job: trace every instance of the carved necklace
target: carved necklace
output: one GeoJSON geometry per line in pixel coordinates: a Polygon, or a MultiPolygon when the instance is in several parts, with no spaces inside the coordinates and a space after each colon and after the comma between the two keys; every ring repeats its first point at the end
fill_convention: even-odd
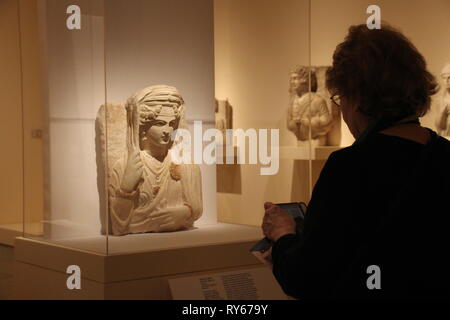
{"type": "Polygon", "coordinates": [[[141,152],[141,159],[144,165],[144,171],[149,181],[155,180],[152,184],[152,190],[153,196],[157,195],[161,189],[162,184],[168,179],[168,174],[174,181],[179,181],[181,178],[179,165],[172,163],[169,153],[161,164],[158,160],[157,160],[146,152],[141,152]]]}

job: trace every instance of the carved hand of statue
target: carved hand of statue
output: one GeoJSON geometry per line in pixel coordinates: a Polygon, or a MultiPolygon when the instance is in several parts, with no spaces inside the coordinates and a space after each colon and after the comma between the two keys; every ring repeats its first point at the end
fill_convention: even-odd
{"type": "Polygon", "coordinates": [[[299,117],[294,117],[293,116],[292,121],[294,121],[294,122],[299,124],[301,122],[301,118],[299,117]]]}
{"type": "Polygon", "coordinates": [[[140,156],[140,151],[137,149],[133,149],[128,152],[128,156],[127,163],[121,184],[121,189],[126,192],[131,192],[135,191],[138,185],[142,179],[143,171],[143,165],[140,156]]]}
{"type": "Polygon", "coordinates": [[[187,220],[191,214],[191,209],[185,205],[178,207],[171,207],[165,208],[155,212],[150,215],[151,218],[160,220],[160,227],[158,232],[167,232],[174,231],[182,229],[187,220]]]}

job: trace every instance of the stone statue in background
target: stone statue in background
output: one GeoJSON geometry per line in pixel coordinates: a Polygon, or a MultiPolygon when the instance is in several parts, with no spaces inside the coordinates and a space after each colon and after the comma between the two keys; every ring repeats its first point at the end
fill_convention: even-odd
{"type": "Polygon", "coordinates": [[[445,136],[450,136],[450,63],[445,65],[442,71],[441,76],[443,80],[443,92],[442,96],[440,100],[440,107],[438,115],[436,122],[437,129],[439,134],[445,136]]]}
{"type": "Polygon", "coordinates": [[[215,119],[216,129],[220,130],[225,137],[225,131],[228,129],[232,129],[232,118],[233,112],[232,107],[229,102],[228,100],[222,101],[224,100],[216,100],[215,119]]]}
{"type": "MultiPolygon", "coordinates": [[[[109,199],[109,213],[113,235],[123,235],[131,233],[164,232],[181,230],[191,228],[193,224],[202,214],[202,197],[201,174],[198,165],[178,165],[172,162],[170,150],[173,144],[171,137],[173,132],[180,127],[184,120],[184,102],[176,88],[163,85],[159,85],[146,88],[132,95],[124,105],[108,105],[106,115],[108,130],[108,137],[107,141],[109,169],[109,183],[108,187],[109,199]]],[[[98,117],[105,117],[105,111],[100,110],[98,117]]]]}
{"type": "Polygon", "coordinates": [[[288,114],[288,129],[294,133],[299,141],[317,140],[319,145],[339,145],[340,136],[340,128],[334,128],[339,130],[339,135],[338,139],[334,138],[332,139],[328,136],[334,127],[338,124],[339,116],[339,111],[336,106],[329,103],[329,94],[325,87],[324,82],[325,67],[312,68],[306,67],[299,67],[291,73],[290,80],[290,92],[291,96],[288,114]],[[317,77],[318,71],[321,71],[322,79],[320,89],[317,77]],[[311,93],[309,89],[311,84],[311,93]]]}

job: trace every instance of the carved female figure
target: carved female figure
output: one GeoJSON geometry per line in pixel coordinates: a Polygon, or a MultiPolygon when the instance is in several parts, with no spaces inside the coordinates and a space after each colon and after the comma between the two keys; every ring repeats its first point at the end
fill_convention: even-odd
{"type": "Polygon", "coordinates": [[[184,113],[184,101],[176,88],[163,85],[159,85],[143,89],[129,98],[126,104],[127,120],[127,152],[116,163],[110,173],[109,180],[110,213],[113,235],[122,235],[130,233],[163,232],[180,230],[192,227],[194,222],[202,215],[202,193],[200,168],[196,165],[176,164],[172,161],[170,150],[173,144],[172,134],[179,126],[184,113]]]}
{"type": "Polygon", "coordinates": [[[290,82],[290,88],[291,98],[288,116],[288,129],[294,133],[299,141],[306,141],[312,139],[317,139],[326,136],[335,122],[331,111],[329,110],[326,99],[316,92],[318,87],[316,74],[314,68],[304,67],[299,67],[291,73],[290,82]],[[311,92],[308,91],[311,85],[311,92]]]}
{"type": "Polygon", "coordinates": [[[439,114],[436,120],[436,124],[439,134],[446,136],[450,136],[450,62],[443,68],[441,75],[443,81],[444,89],[442,97],[441,97],[439,114]]]}

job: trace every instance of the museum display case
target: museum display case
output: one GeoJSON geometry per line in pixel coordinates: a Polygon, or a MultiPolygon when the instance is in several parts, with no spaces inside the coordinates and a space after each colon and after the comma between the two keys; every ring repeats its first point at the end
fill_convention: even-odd
{"type": "MultiPolygon", "coordinates": [[[[71,248],[108,255],[177,246],[198,238],[193,244],[215,242],[211,239],[201,240],[209,228],[219,239],[222,226],[239,225],[259,226],[246,218],[261,219],[263,211],[261,202],[257,210],[243,215],[247,207],[233,208],[234,214],[230,218],[227,204],[220,197],[217,205],[217,188],[231,191],[222,194],[232,196],[237,188],[247,203],[257,203],[251,194],[247,194],[249,184],[260,178],[261,186],[284,180],[291,173],[289,160],[277,165],[272,174],[260,174],[268,164],[253,163],[250,155],[255,142],[233,136],[229,141],[225,129],[284,130],[285,115],[280,115],[275,125],[269,121],[273,116],[266,107],[271,97],[261,95],[259,87],[244,84],[251,79],[240,79],[239,88],[248,88],[247,93],[234,106],[226,96],[234,97],[233,90],[223,91],[226,71],[221,64],[228,59],[220,46],[229,46],[222,32],[236,32],[218,24],[214,29],[214,17],[224,22],[218,2],[215,9],[211,1],[193,2],[136,1],[132,3],[119,0],[69,2],[68,1],[36,1],[36,24],[42,73],[41,77],[43,114],[42,138],[43,180],[43,218],[40,222],[42,234],[31,233],[32,223],[28,215],[24,214],[24,237],[71,248]],[[191,150],[194,164],[178,165],[170,158],[179,142],[168,143],[162,159],[154,155],[162,149],[155,145],[151,135],[157,121],[167,122],[169,130],[184,129],[193,136],[191,150]],[[216,127],[223,133],[221,141],[215,136],[226,161],[217,165],[204,157],[208,142],[205,132],[216,127]],[[166,24],[163,12],[170,12],[177,23],[166,24]],[[200,143],[201,159],[194,153],[200,143]],[[227,142],[235,154],[227,155],[227,142]],[[253,111],[256,104],[261,106],[260,112],[253,111]],[[155,13],[150,20],[144,12],[155,13]],[[129,158],[136,152],[141,154],[133,159],[129,158]],[[233,107],[237,116],[232,120],[233,107]]],[[[283,62],[285,101],[290,99],[290,71],[298,65],[308,66],[308,1],[299,1],[297,11],[303,14],[301,55],[291,53],[292,60],[283,62]]],[[[265,137],[274,162],[277,158],[279,143],[270,136],[265,137]]],[[[272,197],[270,189],[265,192],[268,200],[283,202],[292,198],[289,194],[272,197]]],[[[271,79],[272,70],[260,69],[261,74],[253,74],[259,81],[271,79]]],[[[308,184],[308,154],[302,157],[304,176],[301,180],[308,184]]],[[[250,28],[239,40],[248,42],[255,34],[250,28]]],[[[267,66],[272,53],[267,53],[258,63],[267,66]]],[[[302,149],[309,149],[310,139],[303,139],[302,149]]],[[[255,39],[251,45],[257,49],[264,44],[255,39]]],[[[302,80],[307,92],[309,71],[302,80]]],[[[273,20],[274,35],[280,31],[273,20]]],[[[247,51],[240,47],[236,53],[241,55],[247,51]]],[[[288,140],[287,135],[282,132],[281,139],[288,140]]],[[[243,72],[230,65],[237,74],[243,72]]],[[[255,58],[243,55],[242,60],[255,58]]],[[[213,154],[222,161],[218,151],[213,154]]],[[[251,234],[260,236],[260,230],[251,234]]],[[[310,121],[307,116],[301,121],[310,121]]],[[[307,196],[298,200],[307,201],[307,196]]]]}
{"type": "MultiPolygon", "coordinates": [[[[42,152],[33,156],[42,158],[42,207],[43,217],[37,222],[42,230],[38,235],[31,231],[35,221],[25,213],[23,219],[23,236],[16,239],[16,297],[33,298],[41,281],[61,284],[40,297],[93,298],[122,297],[133,298],[169,298],[167,279],[186,274],[263,267],[249,251],[252,244],[263,237],[259,227],[240,224],[236,221],[222,222],[218,215],[216,199],[216,158],[223,158],[213,151],[208,158],[206,148],[212,144],[206,137],[208,130],[216,127],[214,75],[214,14],[212,1],[162,1],[85,0],[78,1],[38,0],[35,7],[39,60],[42,72],[39,82],[42,87],[42,152]],[[81,292],[67,290],[65,282],[67,268],[72,265],[79,266],[88,289],[81,292]],[[30,278],[42,279],[34,283],[30,278]]],[[[22,34],[21,42],[28,41],[22,34]]]]}
{"type": "MultiPolygon", "coordinates": [[[[217,224],[215,196],[215,167],[202,164],[191,170],[186,166],[175,166],[169,161],[160,160],[164,167],[155,166],[142,157],[145,169],[159,171],[143,184],[138,201],[141,215],[172,207],[182,207],[181,216],[193,216],[179,220],[171,229],[148,221],[133,221],[129,230],[119,223],[122,212],[114,206],[118,198],[131,202],[126,196],[116,197],[122,186],[113,186],[114,174],[124,173],[127,162],[121,168],[118,164],[129,152],[127,121],[130,98],[139,92],[144,92],[141,97],[155,101],[177,97],[176,109],[163,106],[162,117],[173,114],[180,127],[193,132],[194,121],[202,121],[203,131],[214,126],[214,84],[212,3],[169,4],[161,1],[152,2],[98,1],[37,1],[37,17],[35,26],[38,31],[43,93],[42,102],[44,106],[42,136],[44,218],[40,221],[43,234],[35,235],[32,231],[32,222],[29,216],[24,215],[24,237],[103,254],[138,251],[159,247],[168,241],[170,247],[187,241],[173,239],[155,231],[177,231],[199,226],[217,224]],[[167,19],[156,13],[170,12],[180,25],[161,27],[167,19]],[[143,244],[139,246],[139,234],[146,234],[143,244]],[[144,12],[154,12],[156,16],[149,20],[144,12]],[[126,235],[130,233],[136,234],[130,243],[126,235]],[[146,242],[151,231],[155,237],[146,242]],[[143,228],[138,223],[148,225],[143,228]],[[178,193],[178,197],[169,197],[178,193]]],[[[149,112],[156,112],[154,106],[148,107],[144,103],[147,109],[137,114],[144,123],[149,112]]],[[[170,215],[160,217],[170,222],[170,215]]],[[[143,144],[137,136],[134,142],[143,144]]]]}
{"type": "MultiPolygon", "coordinates": [[[[448,97],[450,48],[444,37],[429,37],[432,32],[450,33],[450,3],[435,0],[430,7],[422,1],[292,0],[237,0],[19,0],[9,10],[9,18],[20,27],[10,42],[11,78],[21,90],[11,91],[10,103],[21,106],[7,130],[12,136],[5,144],[21,155],[7,160],[24,179],[12,179],[18,197],[16,203],[0,213],[0,242],[12,244],[12,238],[16,236],[17,297],[112,298],[170,298],[168,279],[185,275],[260,267],[261,263],[249,253],[249,247],[263,236],[260,228],[265,200],[277,203],[308,202],[314,186],[326,161],[331,153],[354,142],[325,84],[325,72],[332,63],[333,50],[344,38],[351,25],[365,23],[370,15],[367,10],[370,5],[382,7],[382,19],[401,29],[426,57],[430,71],[441,79],[442,89],[433,99],[431,111],[422,120],[423,124],[446,135],[449,127],[448,97]],[[80,265],[87,289],[82,293],[65,288],[67,266],[80,265]],[[51,278],[52,290],[43,296],[38,287],[51,278]]],[[[2,184],[3,197],[10,191],[2,184]]]]}

